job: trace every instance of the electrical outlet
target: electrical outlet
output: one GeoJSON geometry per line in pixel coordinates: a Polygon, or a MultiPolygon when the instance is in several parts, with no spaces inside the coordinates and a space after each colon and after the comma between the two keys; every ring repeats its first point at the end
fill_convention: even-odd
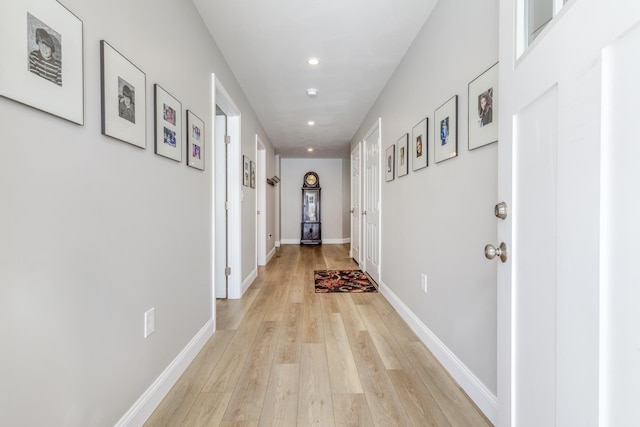
{"type": "Polygon", "coordinates": [[[422,288],[425,293],[427,293],[427,276],[426,274],[422,274],[421,278],[422,278],[421,285],[422,283],[422,288]]]}
{"type": "Polygon", "coordinates": [[[144,338],[146,338],[153,333],[154,333],[155,327],[155,308],[150,309],[144,313],[144,338]]]}

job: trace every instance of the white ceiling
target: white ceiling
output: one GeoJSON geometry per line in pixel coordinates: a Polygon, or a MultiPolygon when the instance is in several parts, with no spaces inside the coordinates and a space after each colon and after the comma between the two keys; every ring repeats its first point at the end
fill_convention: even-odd
{"type": "Polygon", "coordinates": [[[284,157],[304,157],[327,158],[349,156],[349,143],[364,118],[426,20],[437,0],[193,0],[204,21],[255,111],[277,153],[284,157]],[[321,63],[313,68],[305,62],[310,57],[318,57],[321,63]],[[318,97],[310,98],[305,94],[308,88],[318,88],[318,97]],[[313,127],[306,123],[311,120],[316,121],[313,127]],[[309,147],[314,149],[313,153],[306,152],[309,147]]]}

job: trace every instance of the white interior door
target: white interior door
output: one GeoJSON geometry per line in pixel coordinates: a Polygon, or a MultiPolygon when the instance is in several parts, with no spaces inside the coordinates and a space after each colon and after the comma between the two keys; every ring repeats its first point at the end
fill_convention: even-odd
{"type": "Polygon", "coordinates": [[[380,165],[381,161],[380,156],[380,120],[379,118],[364,139],[365,158],[364,191],[364,209],[362,213],[364,220],[365,234],[364,232],[365,264],[364,269],[371,277],[375,281],[379,283],[380,275],[380,165]]]}
{"type": "Polygon", "coordinates": [[[351,154],[351,223],[350,246],[350,255],[360,266],[360,248],[361,226],[361,203],[360,199],[361,189],[361,178],[360,174],[361,162],[361,143],[358,143],[351,154]]]}
{"type": "MultiPolygon", "coordinates": [[[[605,2],[597,0],[561,1],[547,0],[557,14],[544,29],[535,28],[536,40],[527,47],[528,11],[542,10],[531,5],[535,0],[500,0],[500,88],[499,197],[509,205],[508,219],[498,222],[498,242],[506,242],[509,259],[498,268],[498,426],[640,425],[640,417],[635,409],[638,395],[632,384],[640,382],[639,334],[619,334],[638,321],[639,291],[614,286],[622,266],[610,267],[609,256],[616,259],[610,264],[632,262],[626,253],[638,243],[620,242],[605,231],[610,194],[631,182],[621,176],[611,178],[606,171],[634,150],[638,152],[636,131],[622,119],[637,120],[640,85],[634,70],[640,70],[640,2],[620,0],[605,2]],[[606,135],[614,135],[620,149],[613,151],[618,158],[604,164],[611,142],[606,135]],[[611,76],[628,76],[623,84],[611,76]],[[619,84],[618,90],[612,90],[613,82],[619,84]],[[602,255],[608,241],[612,246],[602,255]],[[611,277],[602,274],[611,271],[611,277]]],[[[634,212],[635,221],[629,218],[626,230],[638,230],[639,203],[620,198],[621,210],[634,212]]],[[[640,182],[640,173],[635,171],[633,182],[640,182]]]]}

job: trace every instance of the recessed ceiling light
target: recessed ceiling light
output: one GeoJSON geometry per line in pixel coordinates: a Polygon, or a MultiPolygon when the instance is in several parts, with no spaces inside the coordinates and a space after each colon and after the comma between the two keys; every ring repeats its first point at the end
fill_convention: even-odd
{"type": "Polygon", "coordinates": [[[311,126],[315,125],[315,122],[313,121],[308,121],[308,125],[311,126]]]}
{"type": "Polygon", "coordinates": [[[310,97],[315,97],[317,95],[318,91],[318,90],[314,88],[310,88],[306,90],[307,95],[310,97]]]}
{"type": "Polygon", "coordinates": [[[307,63],[310,65],[314,65],[314,66],[319,64],[319,59],[315,57],[314,57],[307,59],[307,63]]]}
{"type": "Polygon", "coordinates": [[[314,151],[313,148],[308,148],[307,151],[309,152],[313,152],[314,151]]]}

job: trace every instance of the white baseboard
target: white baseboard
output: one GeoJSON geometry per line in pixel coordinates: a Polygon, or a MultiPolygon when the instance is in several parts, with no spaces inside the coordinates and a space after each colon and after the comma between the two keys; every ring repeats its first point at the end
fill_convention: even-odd
{"type": "Polygon", "coordinates": [[[275,246],[276,248],[281,246],[281,242],[280,241],[276,241],[275,244],[275,246]]]}
{"type": "Polygon", "coordinates": [[[350,238],[344,238],[342,239],[322,239],[322,243],[325,244],[345,244],[350,242],[350,238]]]}
{"type": "Polygon", "coordinates": [[[242,294],[240,297],[245,293],[247,289],[251,286],[257,277],[257,267],[244,279],[242,287],[242,294]]]}
{"type": "MultiPolygon", "coordinates": [[[[341,239],[322,239],[322,244],[341,244],[350,243],[350,238],[345,238],[341,239]]],[[[300,239],[282,239],[282,244],[300,244],[300,239]]]]}
{"type": "Polygon", "coordinates": [[[490,421],[495,424],[497,419],[497,398],[449,348],[430,330],[382,281],[380,284],[380,291],[401,316],[409,325],[425,345],[434,355],[490,421]]]}
{"type": "Polygon", "coordinates": [[[215,331],[214,321],[210,319],[179,354],[123,416],[115,425],[115,427],[141,427],[147,420],[160,403],[197,355],[215,331]]]}
{"type": "Polygon", "coordinates": [[[275,256],[276,252],[276,247],[275,247],[267,254],[266,259],[266,263],[264,264],[268,264],[273,257],[275,256]]]}

